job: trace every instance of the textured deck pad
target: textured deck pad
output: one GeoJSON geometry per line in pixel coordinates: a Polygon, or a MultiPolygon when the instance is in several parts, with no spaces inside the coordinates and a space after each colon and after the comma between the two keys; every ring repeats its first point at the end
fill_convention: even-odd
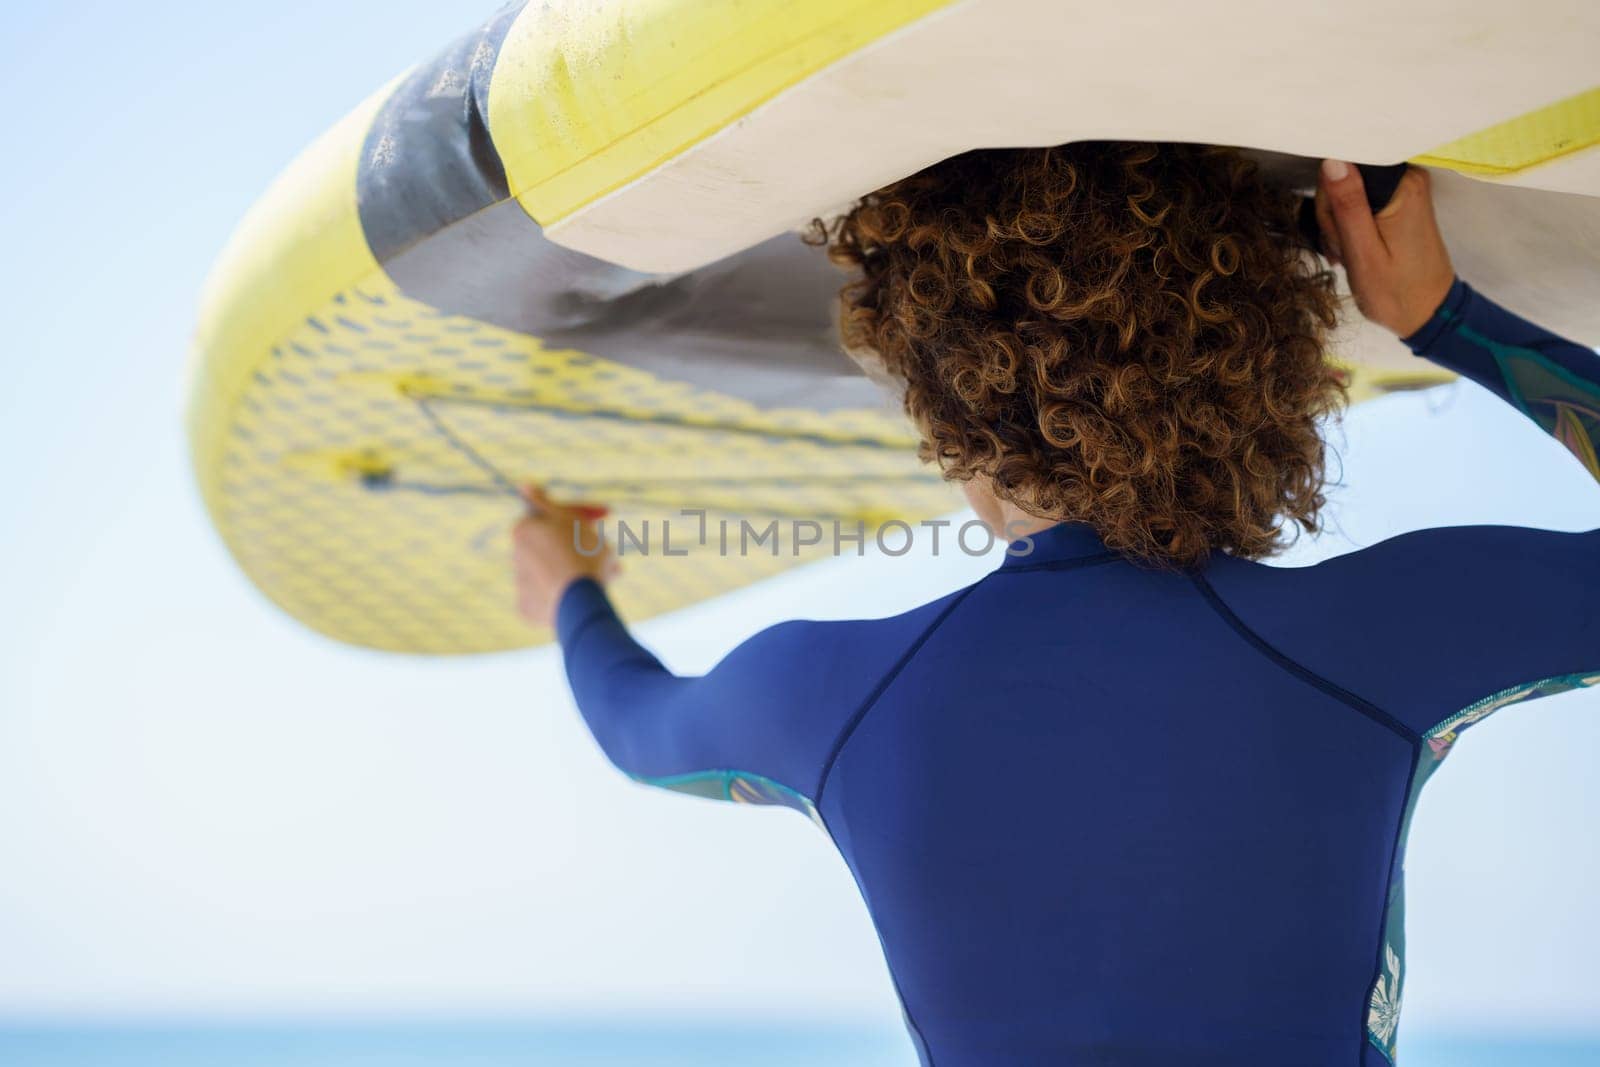
{"type": "Polygon", "coordinates": [[[457,443],[512,479],[537,479],[558,496],[604,500],[644,544],[623,544],[626,579],[617,584],[618,607],[637,618],[700,601],[832,549],[835,521],[846,534],[893,515],[916,519],[952,509],[951,491],[915,462],[913,440],[900,420],[879,411],[762,410],[740,400],[571,350],[547,350],[531,337],[440,312],[407,299],[380,276],[340,294],[275,348],[246,391],[222,456],[222,518],[232,548],[249,575],[294,617],[339,640],[385,649],[427,652],[480,651],[524,645],[537,638],[513,613],[508,533],[522,506],[457,443]],[[821,544],[797,549],[794,542],[815,536],[821,544]]]}
{"type": "MultiPolygon", "coordinates": [[[[1206,53],[1192,5],[1143,15],[1128,7],[1072,16],[1044,0],[667,0],[617,0],[604,4],[511,6],[376,94],[299,158],[247,216],[212,275],[196,342],[189,420],[197,478],[216,526],[253,581],[293,616],[339,641],[404,652],[489,651],[544,641],[514,616],[507,531],[522,509],[511,485],[536,480],[558,496],[604,501],[647,547],[626,544],[618,605],[633,620],[694,603],[834,549],[834,523],[846,537],[891,518],[912,522],[953,510],[958,497],[914,459],[914,435],[894,406],[839,352],[830,317],[839,275],[789,230],[817,213],[954,152],[987,144],[1045,144],[1099,136],[1186,139],[1383,162],[1408,155],[1496,182],[1439,172],[1439,210],[1463,274],[1510,307],[1576,337],[1600,328],[1600,305],[1586,298],[1600,269],[1600,98],[1575,72],[1574,19],[1541,2],[1515,16],[1441,10],[1388,27],[1384,49],[1432,42],[1413,66],[1445,103],[1380,80],[1382,122],[1314,79],[1324,105],[1284,117],[1311,90],[1298,79],[1306,57],[1264,59],[1246,91],[1215,72],[1189,99],[1167,92],[1176,67],[1152,65],[1138,93],[1138,64],[1108,60],[1132,40],[1180,65],[1206,53]],[[1540,63],[1461,74],[1460,64],[1540,43],[1540,63]],[[1075,62],[995,62],[994,50],[1048,47],[1075,62]],[[1440,81],[1480,89],[1473,101],[1450,96],[1440,81]],[[1027,24],[1029,35],[974,32],[1027,24]]],[[[1295,48],[1294,35],[1318,34],[1332,52],[1357,46],[1382,6],[1363,0],[1308,27],[1258,13],[1238,2],[1232,19],[1205,14],[1217,50],[1295,48]]],[[[1357,398],[1438,381],[1387,338],[1352,324],[1338,351],[1369,364],[1355,376],[1357,398]]]]}

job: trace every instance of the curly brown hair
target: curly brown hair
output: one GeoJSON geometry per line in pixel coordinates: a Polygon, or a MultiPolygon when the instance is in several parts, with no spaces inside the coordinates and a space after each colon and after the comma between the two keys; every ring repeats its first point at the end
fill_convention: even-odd
{"type": "Polygon", "coordinates": [[[987,475],[997,495],[1032,515],[1089,522],[1109,547],[1140,561],[1178,567],[1197,564],[1215,549],[1254,559],[1281,549],[1285,526],[1317,530],[1325,476],[1321,419],[1343,407],[1344,387],[1324,348],[1338,309],[1332,274],[1307,248],[1294,221],[1298,198],[1265,182],[1256,163],[1236,150],[1200,145],[1096,142],[1037,149],[981,149],[950,158],[863,197],[830,225],[815,219],[806,240],[827,246],[831,261],[859,274],[841,289],[841,333],[847,350],[876,363],[904,388],[904,406],[923,436],[921,455],[954,481],[987,475]]]}

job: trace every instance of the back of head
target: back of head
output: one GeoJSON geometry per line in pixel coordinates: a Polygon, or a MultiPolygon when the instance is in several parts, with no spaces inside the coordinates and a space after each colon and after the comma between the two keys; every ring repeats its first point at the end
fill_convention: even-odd
{"type": "Polygon", "coordinates": [[[1255,164],[1235,150],[1195,145],[1093,142],[1051,148],[980,150],[953,157],[870,194],[812,238],[828,242],[830,258],[859,275],[840,292],[845,346],[903,387],[905,408],[923,435],[923,455],[952,479],[988,478],[997,496],[1034,515],[1090,523],[1110,548],[1158,565],[1191,566],[1215,550],[1256,558],[1281,548],[1285,528],[1315,529],[1324,498],[1324,449],[1319,425],[1344,399],[1338,374],[1325,358],[1325,338],[1337,319],[1333,277],[1306,249],[1295,226],[1296,197],[1263,182],[1255,164]]]}

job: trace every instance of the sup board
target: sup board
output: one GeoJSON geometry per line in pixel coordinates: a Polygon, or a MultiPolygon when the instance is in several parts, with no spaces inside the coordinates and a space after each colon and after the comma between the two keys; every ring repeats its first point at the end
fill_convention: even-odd
{"type": "MultiPolygon", "coordinates": [[[[835,549],[834,537],[894,519],[911,522],[953,511],[959,498],[914,457],[915,435],[889,398],[840,351],[832,317],[841,275],[795,231],[875,188],[963,150],[1112,138],[1226,143],[1255,152],[1280,182],[1306,185],[1320,157],[1432,167],[1440,220],[1462,276],[1509,307],[1575,339],[1600,338],[1600,92],[1593,75],[1600,6],[1536,0],[1524,4],[1356,0],[1284,12],[1271,3],[1070,5],[1044,0],[612,0],[509,6],[377,92],[308,148],[248,212],[214,268],[203,298],[187,398],[193,464],[211,519],[251,580],[294,618],[341,642],[402,652],[467,654],[546,641],[515,617],[507,553],[518,482],[537,481],[559,496],[605,501],[638,542],[614,593],[624,617],[637,620],[699,602],[835,549]]],[[[1359,399],[1442,380],[1391,339],[1352,317],[1335,342],[1359,399]]]]}

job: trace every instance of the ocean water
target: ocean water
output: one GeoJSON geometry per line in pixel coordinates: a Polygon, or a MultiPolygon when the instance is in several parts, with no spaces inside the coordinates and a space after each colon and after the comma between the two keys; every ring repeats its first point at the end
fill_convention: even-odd
{"type": "MultiPolygon", "coordinates": [[[[743,1062],[769,1067],[915,1067],[915,1058],[902,1034],[882,1029],[618,1026],[474,1023],[442,1025],[159,1025],[37,1026],[0,1024],[0,1065],[7,1067],[558,1067],[702,1067],[709,1064],[743,1062]]],[[[1574,1067],[1600,1064],[1600,1040],[1431,1037],[1426,1035],[1403,1042],[1398,1060],[1406,1067],[1574,1067]]]]}

